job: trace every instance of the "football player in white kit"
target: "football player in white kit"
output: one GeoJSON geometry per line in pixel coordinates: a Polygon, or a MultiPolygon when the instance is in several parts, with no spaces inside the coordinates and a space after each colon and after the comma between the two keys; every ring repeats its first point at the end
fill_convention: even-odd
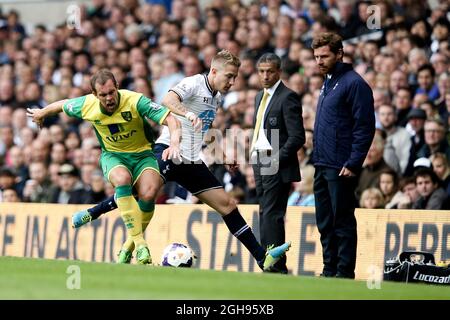
{"type": "MultiPolygon", "coordinates": [[[[222,104],[223,94],[227,93],[233,85],[240,66],[240,60],[228,51],[222,50],[213,58],[208,75],[198,74],[184,79],[167,93],[161,103],[176,114],[182,125],[182,129],[180,149],[182,158],[177,161],[168,157],[164,152],[170,144],[170,135],[167,127],[164,127],[161,135],[156,141],[153,149],[159,164],[161,178],[161,185],[167,181],[175,181],[194,195],[201,201],[216,210],[222,217],[230,232],[242,242],[256,260],[262,270],[276,272],[272,267],[285,253],[291,245],[289,241],[282,245],[265,249],[258,243],[251,229],[241,215],[234,200],[226,193],[222,185],[199,157],[203,142],[203,138],[214,120],[217,108],[222,104]]],[[[75,213],[72,218],[72,226],[77,228],[97,218],[101,215],[116,208],[114,198],[112,197],[92,208],[75,213]]],[[[119,254],[118,263],[130,263],[134,247],[133,242],[127,240],[119,254]]],[[[228,165],[229,170],[236,170],[238,165],[228,165]]]]}

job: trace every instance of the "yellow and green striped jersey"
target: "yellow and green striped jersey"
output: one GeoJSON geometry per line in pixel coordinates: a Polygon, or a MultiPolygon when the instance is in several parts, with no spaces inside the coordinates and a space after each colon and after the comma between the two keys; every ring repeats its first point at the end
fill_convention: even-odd
{"type": "Polygon", "coordinates": [[[161,125],[170,111],[166,108],[153,102],[142,94],[127,90],[119,90],[119,108],[112,114],[107,114],[105,110],[101,108],[99,100],[92,94],[68,100],[63,107],[63,111],[69,116],[85,120],[91,122],[94,128],[103,151],[134,153],[151,150],[151,145],[154,141],[150,125],[146,119],[150,119],[161,125]]]}

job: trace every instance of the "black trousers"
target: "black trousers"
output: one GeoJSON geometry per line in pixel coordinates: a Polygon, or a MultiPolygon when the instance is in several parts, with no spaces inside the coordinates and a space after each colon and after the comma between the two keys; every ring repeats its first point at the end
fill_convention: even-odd
{"type": "MultiPolygon", "coordinates": [[[[285,217],[289,192],[291,187],[291,183],[286,183],[282,182],[281,177],[279,173],[269,175],[261,174],[262,165],[256,163],[253,167],[256,185],[256,189],[258,200],[260,206],[259,219],[261,245],[266,248],[270,245],[279,246],[285,242],[285,217]]],[[[286,260],[285,256],[274,265],[273,272],[287,273],[286,260]]]]}
{"type": "Polygon", "coordinates": [[[323,276],[334,276],[350,278],[355,278],[354,270],[356,263],[357,239],[357,225],[354,213],[356,204],[355,191],[357,183],[357,177],[339,177],[340,170],[324,167],[316,166],[315,171],[314,192],[316,208],[316,221],[320,236],[323,253],[323,276]]]}

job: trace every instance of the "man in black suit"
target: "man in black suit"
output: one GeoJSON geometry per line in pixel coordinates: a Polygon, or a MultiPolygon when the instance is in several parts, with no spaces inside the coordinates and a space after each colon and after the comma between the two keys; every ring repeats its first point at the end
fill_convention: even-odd
{"type": "MultiPolygon", "coordinates": [[[[287,88],[281,81],[281,59],[273,53],[266,53],[257,61],[257,69],[261,85],[264,89],[257,94],[255,101],[254,133],[251,148],[251,156],[255,178],[257,194],[260,206],[260,231],[261,243],[264,247],[272,243],[276,246],[285,243],[285,233],[284,220],[291,183],[295,181],[300,181],[300,172],[297,152],[305,142],[305,138],[300,101],[300,97],[293,91],[287,88]]],[[[286,258],[284,257],[273,266],[272,272],[287,273],[286,258]]]]}

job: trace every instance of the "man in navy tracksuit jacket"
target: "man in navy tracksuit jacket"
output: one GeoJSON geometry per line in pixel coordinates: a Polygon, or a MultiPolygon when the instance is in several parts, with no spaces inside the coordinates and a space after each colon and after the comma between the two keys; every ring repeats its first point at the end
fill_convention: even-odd
{"type": "Polygon", "coordinates": [[[323,252],[323,269],[322,276],[353,278],[356,261],[357,241],[357,226],[354,214],[356,202],[355,193],[358,177],[375,133],[375,126],[374,107],[372,90],[366,82],[353,70],[352,66],[341,62],[343,53],[342,40],[339,35],[332,33],[323,33],[314,39],[312,45],[316,61],[321,73],[326,77],[319,97],[314,128],[313,151],[313,162],[316,168],[314,186],[317,226],[320,233],[323,252]]]}

